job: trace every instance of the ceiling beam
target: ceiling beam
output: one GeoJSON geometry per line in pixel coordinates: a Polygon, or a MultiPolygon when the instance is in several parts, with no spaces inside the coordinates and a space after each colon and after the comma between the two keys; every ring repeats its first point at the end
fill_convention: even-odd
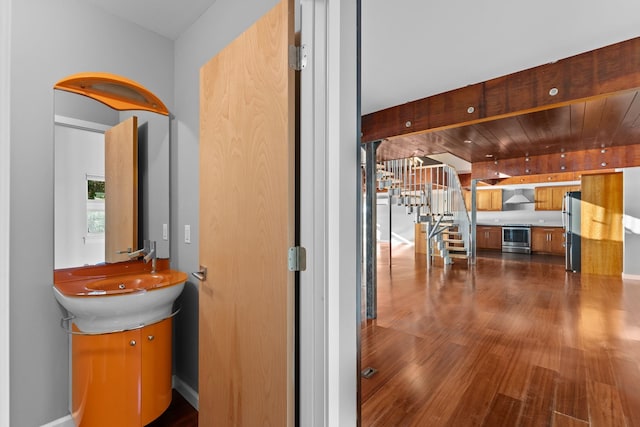
{"type": "Polygon", "coordinates": [[[362,142],[369,142],[401,135],[407,135],[477,123],[556,107],[628,90],[635,90],[640,87],[640,37],[632,39],[547,64],[389,108],[362,116],[362,142]]]}
{"type": "Polygon", "coordinates": [[[570,173],[579,174],[583,171],[610,171],[611,169],[632,167],[640,165],[640,143],[631,145],[616,146],[600,149],[594,149],[521,158],[513,158],[473,163],[471,177],[475,179],[493,179],[509,177],[517,177],[522,183],[526,182],[529,176],[544,174],[555,174],[570,173]]]}

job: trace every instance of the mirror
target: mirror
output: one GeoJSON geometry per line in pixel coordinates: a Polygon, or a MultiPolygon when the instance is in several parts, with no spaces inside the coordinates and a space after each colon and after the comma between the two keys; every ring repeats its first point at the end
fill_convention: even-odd
{"type": "MultiPolygon", "coordinates": [[[[55,133],[54,138],[54,246],[54,269],[60,269],[130,260],[126,254],[116,254],[114,250],[106,250],[106,235],[117,230],[129,234],[133,251],[142,248],[143,241],[148,239],[156,242],[156,253],[158,258],[169,258],[169,179],[170,119],[168,115],[142,110],[119,111],[88,97],[62,90],[54,90],[55,133]],[[105,182],[105,131],[134,116],[137,118],[137,136],[134,148],[137,152],[137,158],[130,159],[136,174],[125,186],[120,179],[105,182]],[[106,207],[115,197],[116,191],[118,195],[131,194],[133,209],[115,209],[125,221],[105,220],[106,207]]],[[[128,245],[118,250],[125,251],[129,249],[128,245]]],[[[117,163],[121,165],[125,160],[119,159],[117,163]]]]}

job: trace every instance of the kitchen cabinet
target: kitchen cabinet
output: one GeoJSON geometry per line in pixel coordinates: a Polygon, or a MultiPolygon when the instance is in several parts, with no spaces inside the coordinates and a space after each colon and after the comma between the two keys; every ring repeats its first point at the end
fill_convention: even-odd
{"type": "Polygon", "coordinates": [[[502,227],[498,226],[476,226],[476,249],[482,249],[501,250],[502,246],[502,227]]]}
{"type": "Polygon", "coordinates": [[[462,190],[463,198],[465,202],[465,206],[468,212],[469,210],[469,213],[472,209],[471,202],[471,191],[469,190],[462,190]]]}
{"type": "Polygon", "coordinates": [[[493,189],[491,190],[480,190],[476,192],[477,211],[502,211],[502,189],[493,189]]]}
{"type": "Polygon", "coordinates": [[[565,193],[569,191],[579,191],[581,186],[547,186],[543,187],[535,187],[535,210],[562,210],[562,202],[565,193]]]}
{"type": "Polygon", "coordinates": [[[172,396],[171,383],[172,363],[171,359],[172,319],[168,318],[157,323],[138,329],[112,333],[90,335],[82,334],[74,327],[72,338],[72,412],[76,426],[107,427],[115,426],[134,427],[146,425],[162,414],[170,404],[172,396]]]}
{"type": "Polygon", "coordinates": [[[531,250],[535,253],[542,253],[560,255],[565,255],[564,242],[564,229],[560,227],[532,227],[531,237],[531,250]]]}

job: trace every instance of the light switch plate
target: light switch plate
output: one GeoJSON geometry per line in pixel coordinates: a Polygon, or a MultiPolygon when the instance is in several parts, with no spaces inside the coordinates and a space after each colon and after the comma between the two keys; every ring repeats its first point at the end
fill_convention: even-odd
{"type": "Polygon", "coordinates": [[[168,224],[163,224],[162,235],[163,240],[168,240],[168,224]]]}
{"type": "Polygon", "coordinates": [[[184,242],[190,244],[191,242],[191,234],[190,225],[185,225],[184,230],[184,242]]]}

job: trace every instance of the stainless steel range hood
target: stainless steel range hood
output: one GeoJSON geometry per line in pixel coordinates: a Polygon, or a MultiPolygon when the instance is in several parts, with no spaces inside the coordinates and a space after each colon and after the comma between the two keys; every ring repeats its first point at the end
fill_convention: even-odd
{"type": "Polygon", "coordinates": [[[502,203],[507,204],[516,204],[529,203],[533,203],[533,200],[531,200],[525,196],[523,190],[521,189],[516,189],[515,191],[514,189],[514,194],[509,198],[502,203]]]}

